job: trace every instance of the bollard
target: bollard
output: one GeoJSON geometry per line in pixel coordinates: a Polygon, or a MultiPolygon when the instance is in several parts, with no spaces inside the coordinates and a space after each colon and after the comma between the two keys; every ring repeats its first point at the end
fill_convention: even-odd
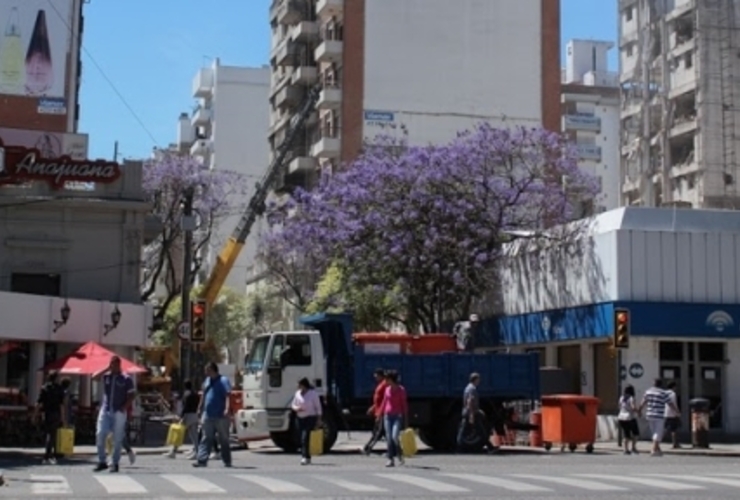
{"type": "Polygon", "coordinates": [[[692,445],[695,448],[709,449],[709,400],[702,398],[695,398],[690,401],[691,419],[692,445]]]}
{"type": "Polygon", "coordinates": [[[530,424],[534,427],[530,430],[529,437],[529,445],[532,447],[538,447],[538,448],[543,446],[541,425],[542,425],[542,414],[538,411],[533,411],[530,415],[530,424]]]}

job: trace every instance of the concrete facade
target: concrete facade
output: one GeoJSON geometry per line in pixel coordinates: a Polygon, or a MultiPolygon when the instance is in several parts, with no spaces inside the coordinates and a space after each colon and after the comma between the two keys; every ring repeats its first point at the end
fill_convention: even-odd
{"type": "Polygon", "coordinates": [[[538,248],[530,241],[515,242],[507,248],[508,260],[503,268],[505,316],[498,323],[500,341],[515,351],[535,351],[540,353],[543,364],[561,367],[570,374],[572,392],[594,395],[600,398],[602,411],[608,414],[615,412],[620,387],[631,383],[640,395],[658,378],[676,383],[685,423],[689,421],[688,400],[697,397],[708,398],[712,407],[711,428],[718,432],[740,434],[740,399],[729,383],[740,370],[733,361],[740,352],[740,271],[736,263],[737,248],[740,243],[740,215],[731,211],[688,210],[627,207],[604,213],[576,227],[568,242],[538,248]],[[618,354],[612,347],[616,312],[626,310],[629,316],[630,345],[618,354]]]}
{"type": "Polygon", "coordinates": [[[740,61],[737,57],[740,44],[737,34],[740,23],[740,3],[735,0],[624,0],[619,2],[620,68],[622,89],[621,166],[623,204],[650,206],[676,205],[697,208],[739,208],[740,204],[740,165],[737,158],[740,147],[740,117],[736,106],[740,61]]]}
{"type": "Polygon", "coordinates": [[[41,181],[15,186],[0,186],[0,240],[4,248],[0,255],[0,316],[3,320],[0,360],[0,386],[18,387],[35,401],[41,368],[48,362],[64,355],[86,341],[96,341],[124,355],[131,356],[133,347],[146,345],[152,320],[152,308],[140,302],[141,249],[144,236],[144,220],[150,206],[142,189],[142,168],[140,163],[127,163],[121,166],[122,175],[111,184],[97,184],[89,190],[53,189],[41,181]],[[121,314],[120,323],[113,329],[111,315],[117,309],[121,314]],[[62,322],[61,310],[66,304],[69,309],[68,322],[62,322]]]}
{"type": "Polygon", "coordinates": [[[562,98],[562,129],[571,139],[577,149],[580,167],[600,179],[600,192],[592,202],[593,207],[584,207],[584,213],[599,213],[617,208],[620,204],[620,173],[619,169],[620,153],[619,134],[620,118],[618,74],[609,70],[607,60],[608,51],[614,46],[613,42],[583,40],[570,40],[566,47],[566,63],[563,73],[562,98]]]}

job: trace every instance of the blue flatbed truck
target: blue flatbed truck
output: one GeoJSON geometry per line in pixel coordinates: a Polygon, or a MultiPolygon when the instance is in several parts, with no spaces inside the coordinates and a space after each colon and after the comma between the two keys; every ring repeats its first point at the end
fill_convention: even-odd
{"type": "MultiPolygon", "coordinates": [[[[537,354],[513,354],[456,352],[432,354],[400,354],[369,353],[354,342],[352,334],[352,317],[347,314],[321,314],[302,318],[300,322],[311,330],[266,333],[255,338],[245,362],[243,380],[243,408],[236,413],[236,426],[240,439],[269,435],[277,446],[287,451],[297,450],[298,440],[290,405],[300,379],[306,377],[314,384],[324,403],[324,435],[326,452],[335,444],[338,432],[372,429],[373,419],[367,414],[375,387],[373,372],[378,368],[397,370],[409,397],[409,425],[418,429],[421,441],[435,450],[446,451],[454,449],[462,408],[462,394],[471,373],[476,372],[482,376],[479,391],[482,409],[491,421],[503,418],[499,411],[503,403],[514,401],[537,401],[540,396],[540,372],[537,354]]],[[[472,428],[465,438],[467,448],[473,451],[482,447],[488,436],[478,436],[472,428]]]]}

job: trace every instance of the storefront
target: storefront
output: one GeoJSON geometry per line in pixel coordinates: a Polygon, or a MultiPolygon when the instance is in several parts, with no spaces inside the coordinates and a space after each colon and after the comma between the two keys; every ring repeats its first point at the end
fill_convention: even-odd
{"type": "Polygon", "coordinates": [[[134,347],[146,344],[152,319],[151,307],[140,302],[141,251],[144,237],[144,219],[150,208],[142,188],[142,167],[140,163],[115,164],[111,162],[42,157],[37,150],[6,145],[0,143],[0,319],[0,387],[8,394],[19,393],[29,402],[34,402],[40,385],[42,367],[89,341],[98,342],[123,355],[130,356],[134,347]]]}
{"type": "Polygon", "coordinates": [[[740,375],[740,270],[735,249],[740,245],[740,212],[658,209],[627,207],[604,213],[583,224],[579,233],[570,234],[562,243],[539,246],[526,242],[513,244],[507,250],[509,260],[504,271],[504,306],[507,312],[499,321],[500,341],[514,351],[538,351],[543,357],[542,364],[562,368],[570,375],[570,391],[597,396],[602,400],[600,414],[615,414],[620,388],[631,383],[640,395],[657,379],[676,382],[684,421],[688,421],[688,401],[695,397],[709,398],[712,409],[711,427],[729,433],[740,433],[740,396],[727,383],[740,375]],[[612,348],[615,329],[615,315],[618,308],[626,309],[629,320],[629,347],[618,351],[612,348]]]}

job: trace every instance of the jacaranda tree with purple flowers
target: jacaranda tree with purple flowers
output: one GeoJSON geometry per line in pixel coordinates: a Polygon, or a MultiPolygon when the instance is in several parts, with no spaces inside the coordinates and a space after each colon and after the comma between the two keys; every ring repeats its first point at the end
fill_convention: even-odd
{"type": "Polygon", "coordinates": [[[519,128],[495,128],[483,123],[442,145],[414,146],[382,135],[369,143],[359,157],[339,173],[322,179],[319,186],[310,192],[297,190],[290,205],[270,214],[275,227],[264,240],[261,254],[302,265],[309,257],[315,273],[339,265],[347,287],[401,296],[401,320],[409,327],[420,327],[426,332],[438,331],[442,322],[467,317],[472,304],[495,284],[502,244],[526,232],[527,236],[573,219],[583,201],[591,199],[598,193],[597,180],[578,168],[574,152],[564,137],[541,129],[519,128]]]}
{"type": "Polygon", "coordinates": [[[159,316],[163,317],[171,302],[181,291],[183,240],[181,221],[183,213],[183,201],[187,190],[192,188],[194,193],[194,211],[198,225],[193,238],[193,262],[191,273],[192,280],[202,265],[202,250],[208,244],[217,225],[225,217],[239,212],[246,201],[247,183],[243,176],[231,171],[209,169],[195,158],[159,151],[155,158],[144,163],[143,184],[152,202],[152,215],[160,224],[160,230],[157,238],[145,247],[143,265],[144,269],[142,299],[146,301],[151,298],[157,290],[157,284],[164,285],[165,295],[159,298],[159,316]]]}

